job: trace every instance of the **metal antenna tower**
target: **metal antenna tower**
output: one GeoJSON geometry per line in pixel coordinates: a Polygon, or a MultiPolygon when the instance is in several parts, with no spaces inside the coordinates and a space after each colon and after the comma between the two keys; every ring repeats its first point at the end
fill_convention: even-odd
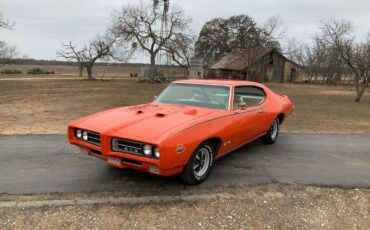
{"type": "MultiPolygon", "coordinates": [[[[160,12],[161,16],[161,24],[160,33],[161,39],[167,36],[168,34],[168,19],[169,5],[169,1],[171,0],[153,0],[153,10],[160,12]]],[[[157,57],[157,61],[158,63],[163,65],[167,65],[167,66],[171,64],[171,57],[167,52],[161,51],[160,51],[157,57]]],[[[166,71],[169,76],[169,71],[171,70],[166,71]]]]}

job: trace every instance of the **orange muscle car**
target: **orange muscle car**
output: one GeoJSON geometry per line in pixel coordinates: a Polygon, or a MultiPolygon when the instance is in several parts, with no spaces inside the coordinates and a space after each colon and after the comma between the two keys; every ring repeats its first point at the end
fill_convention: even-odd
{"type": "Polygon", "coordinates": [[[294,106],[287,96],[277,94],[262,84],[246,81],[216,80],[180,80],[172,83],[152,102],[139,105],[113,109],[81,118],[71,123],[68,128],[68,137],[71,144],[76,145],[85,153],[105,160],[108,164],[122,169],[129,168],[165,176],[170,176],[179,174],[181,179],[188,184],[198,184],[204,181],[210,173],[214,160],[257,138],[261,138],[262,142],[266,144],[273,144],[278,137],[280,124],[292,113],[294,106]]]}

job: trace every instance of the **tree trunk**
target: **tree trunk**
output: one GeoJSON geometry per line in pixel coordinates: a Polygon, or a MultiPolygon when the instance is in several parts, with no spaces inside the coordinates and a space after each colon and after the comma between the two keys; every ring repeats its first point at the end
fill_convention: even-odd
{"type": "Polygon", "coordinates": [[[83,75],[83,66],[81,65],[79,65],[79,77],[82,77],[83,75]]]}
{"type": "Polygon", "coordinates": [[[355,83],[357,95],[355,99],[355,102],[360,102],[360,100],[365,91],[365,90],[368,86],[368,80],[365,76],[363,80],[364,81],[361,85],[359,77],[356,76],[355,79],[355,83]]]}
{"type": "Polygon", "coordinates": [[[186,79],[189,79],[190,72],[190,68],[186,68],[185,75],[186,73],[186,79]]]}
{"type": "Polygon", "coordinates": [[[152,53],[150,59],[150,67],[149,82],[154,82],[155,75],[156,77],[157,75],[157,69],[155,64],[156,54],[152,53]]]}
{"type": "Polygon", "coordinates": [[[93,65],[89,65],[85,68],[87,69],[88,80],[92,80],[93,78],[92,69],[93,65]]]}

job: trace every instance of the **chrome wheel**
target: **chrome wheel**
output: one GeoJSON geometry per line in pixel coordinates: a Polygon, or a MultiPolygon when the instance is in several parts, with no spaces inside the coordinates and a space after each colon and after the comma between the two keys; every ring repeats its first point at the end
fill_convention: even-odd
{"type": "Polygon", "coordinates": [[[278,138],[279,132],[279,128],[280,122],[278,118],[276,118],[271,125],[269,129],[265,135],[261,137],[261,141],[265,144],[271,144],[275,143],[275,142],[278,138]]]}
{"type": "Polygon", "coordinates": [[[214,145],[209,141],[205,141],[198,146],[193,152],[186,165],[180,175],[181,179],[188,184],[192,185],[196,185],[201,183],[206,180],[210,173],[212,169],[213,165],[214,145]]]}
{"type": "Polygon", "coordinates": [[[271,139],[274,140],[276,139],[278,131],[278,122],[280,122],[276,119],[273,123],[270,128],[270,131],[271,139]]]}
{"type": "Polygon", "coordinates": [[[193,171],[195,176],[199,178],[205,175],[207,172],[210,165],[210,160],[212,152],[210,147],[206,145],[199,149],[196,154],[193,166],[193,171]]]}

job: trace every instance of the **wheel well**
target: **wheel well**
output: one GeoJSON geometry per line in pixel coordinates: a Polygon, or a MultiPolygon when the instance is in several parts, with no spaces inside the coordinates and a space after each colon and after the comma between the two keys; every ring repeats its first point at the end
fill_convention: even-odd
{"type": "Polygon", "coordinates": [[[285,116],[285,114],[284,113],[280,113],[277,117],[279,120],[280,125],[284,120],[285,116]]]}
{"type": "Polygon", "coordinates": [[[215,137],[213,138],[208,139],[205,141],[209,141],[212,145],[214,149],[214,155],[217,155],[217,153],[219,149],[221,141],[221,139],[217,137],[215,137]]]}

